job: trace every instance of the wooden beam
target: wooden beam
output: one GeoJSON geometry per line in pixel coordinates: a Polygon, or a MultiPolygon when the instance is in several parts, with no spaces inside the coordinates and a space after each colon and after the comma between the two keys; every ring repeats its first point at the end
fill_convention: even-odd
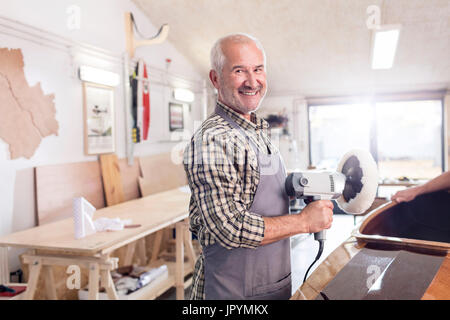
{"type": "Polygon", "coordinates": [[[127,12],[124,14],[125,28],[126,48],[128,55],[130,60],[133,59],[135,51],[134,40],[133,24],[131,18],[131,12],[127,12]]]}
{"type": "Polygon", "coordinates": [[[179,300],[184,300],[184,249],[183,244],[184,236],[183,238],[184,230],[184,226],[183,222],[178,222],[176,225],[176,266],[175,277],[176,299],[179,300]]]}
{"type": "Polygon", "coordinates": [[[45,289],[47,297],[47,299],[52,300],[57,300],[57,296],[55,284],[55,278],[54,278],[52,266],[48,265],[43,265],[42,268],[43,273],[45,281],[45,289]]]}
{"type": "Polygon", "coordinates": [[[30,265],[30,270],[27,289],[25,292],[24,300],[31,300],[35,297],[34,296],[37,286],[42,265],[40,259],[36,257],[30,265]]]}
{"type": "Polygon", "coordinates": [[[89,269],[89,300],[98,300],[99,294],[99,267],[98,263],[91,263],[89,269]]]}

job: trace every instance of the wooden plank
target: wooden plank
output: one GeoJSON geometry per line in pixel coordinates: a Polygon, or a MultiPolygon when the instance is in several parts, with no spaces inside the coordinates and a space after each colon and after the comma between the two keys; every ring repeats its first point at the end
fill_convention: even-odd
{"type": "Polygon", "coordinates": [[[187,185],[187,180],[183,165],[174,163],[171,158],[171,152],[143,157],[140,157],[140,163],[142,174],[142,183],[141,192],[143,187],[146,191],[145,195],[170,190],[182,186],[187,185]]]}
{"type": "Polygon", "coordinates": [[[360,250],[361,248],[355,239],[351,237],[345,241],[330,254],[311,274],[302,285],[301,285],[290,299],[293,300],[314,299],[327,285],[345,266],[360,250]]]}
{"type": "Polygon", "coordinates": [[[164,232],[164,230],[160,230],[156,232],[156,233],[153,244],[152,255],[150,262],[153,262],[157,260],[160,252],[161,243],[163,238],[164,232]]]}
{"type": "Polygon", "coordinates": [[[30,272],[28,284],[27,289],[25,292],[24,300],[32,300],[34,297],[38,283],[40,273],[42,265],[40,262],[39,258],[36,258],[30,266],[30,272]]]}
{"type": "Polygon", "coordinates": [[[106,201],[107,206],[112,206],[124,202],[125,197],[124,196],[123,188],[118,159],[115,154],[105,154],[99,156],[100,160],[102,176],[105,195],[106,201]]]}
{"type": "Polygon", "coordinates": [[[6,247],[0,247],[0,284],[9,283],[10,276],[9,275],[8,255],[8,248],[6,247]]]}
{"type": "Polygon", "coordinates": [[[444,260],[434,278],[421,299],[424,300],[450,300],[450,253],[448,253],[445,260],[444,260]]]}
{"type": "Polygon", "coordinates": [[[89,300],[98,300],[99,292],[99,265],[96,263],[91,263],[90,267],[89,268],[89,300]]]}
{"type": "Polygon", "coordinates": [[[56,291],[54,274],[53,273],[52,266],[47,265],[43,265],[42,268],[43,273],[45,281],[45,288],[47,299],[52,300],[57,300],[57,296],[56,291]]]}
{"type": "Polygon", "coordinates": [[[127,219],[131,219],[134,224],[141,224],[139,228],[126,228],[120,231],[112,232],[99,232],[78,240],[74,239],[73,219],[70,218],[0,237],[0,246],[20,247],[24,248],[56,250],[73,252],[71,254],[82,253],[86,254],[105,253],[139,239],[147,235],[184,219],[188,217],[188,211],[190,195],[177,189],[129,201],[116,205],[97,210],[94,215],[95,220],[101,217],[127,219]]]}
{"type": "Polygon", "coordinates": [[[128,159],[120,159],[118,160],[120,175],[122,183],[123,188],[124,201],[127,201],[135,199],[142,197],[141,196],[138,183],[138,178],[140,175],[140,171],[139,158],[134,158],[133,165],[131,166],[128,165],[128,159]]]}
{"type": "Polygon", "coordinates": [[[112,279],[111,274],[109,270],[102,270],[101,273],[101,283],[102,287],[104,287],[107,293],[110,300],[118,300],[118,296],[112,279]]]}
{"type": "Polygon", "coordinates": [[[87,162],[63,164],[37,167],[35,169],[36,193],[37,205],[38,225],[42,225],[67,218],[72,216],[72,202],[75,197],[83,197],[98,209],[105,207],[100,167],[98,161],[93,162],[87,162]]]}
{"type": "MultiPolygon", "coordinates": [[[[161,192],[172,189],[177,187],[186,185],[187,181],[183,166],[174,164],[169,153],[165,153],[161,154],[155,155],[140,158],[141,171],[144,177],[138,177],[139,186],[142,196],[147,196],[159,192],[161,192]]],[[[153,240],[151,252],[152,256],[150,260],[152,262],[157,259],[160,252],[166,244],[166,241],[162,241],[164,237],[164,231],[162,230],[157,232],[156,236],[149,241],[153,240]]]]}
{"type": "Polygon", "coordinates": [[[194,268],[195,266],[196,260],[197,258],[193,247],[192,240],[192,234],[189,230],[188,223],[187,219],[185,222],[184,235],[184,244],[187,256],[188,256],[191,267],[194,268]]]}
{"type": "MultiPolygon", "coordinates": [[[[155,280],[154,284],[150,283],[150,284],[127,296],[127,300],[145,300],[154,299],[161,295],[169,289],[175,285],[175,276],[176,262],[166,261],[162,259],[158,260],[149,264],[149,267],[156,268],[162,265],[166,265],[168,269],[168,277],[163,280],[155,280]]],[[[184,267],[183,277],[185,277],[193,272],[193,269],[187,264],[185,264],[184,267]]],[[[183,286],[186,288],[192,280],[192,277],[186,280],[183,286]]]]}
{"type": "Polygon", "coordinates": [[[124,261],[124,266],[128,266],[132,264],[132,260],[134,256],[136,246],[136,242],[132,242],[134,243],[130,243],[127,247],[126,253],[124,261]]]}
{"type": "Polygon", "coordinates": [[[22,257],[24,264],[32,264],[36,259],[37,256],[42,265],[51,265],[66,266],[77,265],[82,266],[88,268],[93,264],[98,264],[101,270],[113,270],[118,267],[118,263],[117,258],[110,258],[105,260],[101,260],[97,257],[85,256],[67,255],[57,254],[40,253],[36,254],[23,254],[22,257]]]}
{"type": "Polygon", "coordinates": [[[176,299],[179,300],[184,300],[184,248],[183,244],[184,236],[184,225],[181,221],[176,224],[176,264],[175,277],[176,299]]]}
{"type": "Polygon", "coordinates": [[[147,263],[146,247],[146,243],[145,238],[144,238],[137,240],[136,250],[137,248],[137,253],[139,261],[139,265],[146,265],[147,263]]]}

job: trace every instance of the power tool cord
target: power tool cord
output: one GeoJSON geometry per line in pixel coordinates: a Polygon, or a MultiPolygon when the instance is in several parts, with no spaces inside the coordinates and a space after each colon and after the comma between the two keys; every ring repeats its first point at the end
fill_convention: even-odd
{"type": "Polygon", "coordinates": [[[324,240],[317,240],[319,243],[319,249],[317,255],[315,259],[309,267],[306,272],[305,275],[303,282],[303,284],[306,280],[309,272],[311,268],[320,258],[322,254],[324,247],[324,240]]]}

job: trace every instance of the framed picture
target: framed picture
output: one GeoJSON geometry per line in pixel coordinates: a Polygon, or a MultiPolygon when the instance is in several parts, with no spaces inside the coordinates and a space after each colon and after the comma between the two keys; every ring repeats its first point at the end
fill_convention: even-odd
{"type": "Polygon", "coordinates": [[[114,88],[106,86],[85,82],[83,82],[84,116],[84,131],[85,153],[88,155],[94,155],[98,154],[111,153],[115,152],[115,124],[114,101],[114,88]]]}
{"type": "Polygon", "coordinates": [[[184,118],[183,109],[184,109],[182,104],[173,103],[169,103],[169,127],[171,132],[174,131],[182,131],[184,128],[184,118]]]}

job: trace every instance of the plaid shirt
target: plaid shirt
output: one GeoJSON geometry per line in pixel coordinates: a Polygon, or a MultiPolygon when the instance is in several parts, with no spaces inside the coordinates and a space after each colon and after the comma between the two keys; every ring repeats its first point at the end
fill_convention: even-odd
{"type": "MultiPolygon", "coordinates": [[[[244,135],[234,128],[220,116],[214,113],[202,124],[192,138],[184,153],[184,165],[192,195],[190,201],[190,229],[198,238],[202,247],[211,245],[217,242],[228,249],[243,247],[248,248],[255,248],[259,246],[264,236],[264,221],[261,216],[249,211],[260,179],[256,154],[244,135]]],[[[222,108],[230,118],[241,127],[256,146],[260,152],[273,154],[278,152],[270,141],[267,133],[268,123],[254,113],[251,114],[251,121],[246,120],[243,116],[218,101],[217,106],[222,108]]],[[[201,254],[195,265],[191,295],[190,299],[204,299],[204,276],[203,257],[201,254]]]]}

